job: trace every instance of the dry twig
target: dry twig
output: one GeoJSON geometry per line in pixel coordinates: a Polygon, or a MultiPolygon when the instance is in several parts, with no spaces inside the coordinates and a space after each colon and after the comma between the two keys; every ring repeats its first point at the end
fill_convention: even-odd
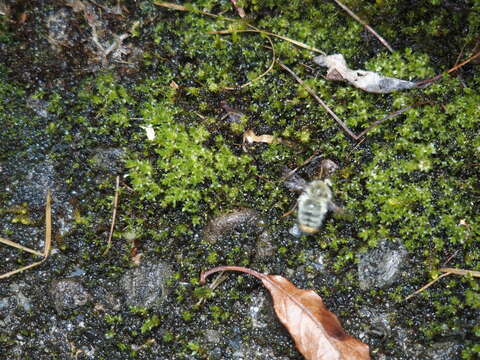
{"type": "Polygon", "coordinates": [[[393,49],[382,36],[381,36],[372,28],[365,22],[362,20],[348,8],[348,7],[337,0],[334,0],[337,4],[353,18],[361,24],[377,38],[389,51],[393,53],[394,51],[393,49]]]}
{"type": "Polygon", "coordinates": [[[272,54],[272,61],[268,69],[258,76],[250,81],[240,86],[236,87],[226,87],[223,89],[228,90],[234,90],[241,89],[248,86],[257,81],[266,75],[273,69],[276,59],[276,55],[272,40],[269,36],[267,36],[267,40],[268,40],[271,46],[272,54]]]}
{"type": "Polygon", "coordinates": [[[326,55],[326,53],[314,47],[308,45],[299,41],[280,35],[259,29],[249,24],[246,25],[252,29],[241,29],[225,30],[210,32],[210,34],[221,34],[219,35],[238,33],[251,32],[263,34],[269,36],[278,38],[291,43],[302,48],[324,55],[326,55]]]}
{"type": "Polygon", "coordinates": [[[411,298],[416,295],[425,290],[438,281],[442,278],[452,274],[450,271],[439,276],[435,279],[431,281],[421,288],[416,291],[405,298],[405,301],[409,300],[411,298]]]}
{"type": "Polygon", "coordinates": [[[277,62],[281,67],[292,75],[298,83],[302,85],[309,94],[330,114],[348,135],[355,140],[359,139],[348,127],[330,108],[327,104],[320,99],[312,89],[289,68],[281,62],[277,61],[277,62]]]}
{"type": "Polygon", "coordinates": [[[407,297],[406,296],[405,300],[408,300],[415,295],[423,291],[438,281],[442,278],[452,274],[457,275],[464,276],[468,276],[476,277],[480,278],[480,271],[469,270],[453,268],[440,268],[439,271],[444,273],[424,286],[407,297]]]}
{"type": "Polygon", "coordinates": [[[367,129],[363,130],[360,134],[357,135],[357,139],[362,139],[366,134],[379,125],[385,121],[395,117],[412,108],[427,104],[429,104],[429,102],[418,102],[420,103],[413,104],[396,111],[387,115],[381,119],[376,121],[370,125],[367,129]]]}
{"type": "Polygon", "coordinates": [[[119,182],[120,180],[118,175],[116,178],[116,185],[114,198],[113,202],[113,206],[112,217],[111,226],[108,239],[107,247],[104,252],[103,255],[107,254],[111,247],[111,243],[116,220],[116,216],[118,204],[119,194],[119,182]]]}

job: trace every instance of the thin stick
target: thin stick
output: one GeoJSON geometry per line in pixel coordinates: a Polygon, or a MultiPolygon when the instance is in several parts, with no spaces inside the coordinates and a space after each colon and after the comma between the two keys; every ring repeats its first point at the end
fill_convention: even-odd
{"type": "Polygon", "coordinates": [[[221,16],[214,14],[202,11],[201,10],[189,9],[187,7],[173,3],[167,2],[155,1],[154,4],[158,6],[164,7],[175,10],[179,11],[183,11],[187,12],[191,11],[193,12],[197,12],[204,15],[217,18],[217,17],[221,17],[223,19],[231,21],[235,21],[235,19],[232,19],[221,16]]]}
{"type": "Polygon", "coordinates": [[[473,277],[479,277],[480,279],[480,271],[468,270],[453,268],[440,268],[439,271],[442,272],[450,273],[452,274],[465,276],[466,275],[470,275],[473,277]]]}
{"type": "Polygon", "coordinates": [[[253,29],[247,29],[243,30],[239,29],[215,31],[213,32],[209,32],[209,34],[231,34],[241,32],[250,32],[259,33],[281,39],[291,43],[295,45],[311,51],[326,55],[326,53],[316,48],[303,43],[293,39],[266,31],[258,29],[251,25],[246,24],[253,29]]]}
{"type": "Polygon", "coordinates": [[[272,53],[272,61],[268,69],[254,79],[238,87],[226,87],[223,89],[228,90],[234,90],[241,89],[250,85],[257,81],[268,74],[273,68],[276,60],[276,55],[273,43],[270,37],[268,35],[267,37],[268,41],[270,42],[272,53]]]}
{"type": "Polygon", "coordinates": [[[280,182],[283,182],[291,176],[295,174],[298,170],[306,165],[312,161],[320,152],[320,150],[316,150],[311,156],[300,165],[298,166],[294,169],[290,171],[280,179],[280,182]]]}
{"type": "MultiPolygon", "coordinates": [[[[209,288],[213,291],[223,282],[228,278],[228,275],[224,273],[226,272],[221,272],[214,280],[209,286],[209,288]]],[[[205,298],[201,298],[195,305],[195,306],[199,306],[202,305],[205,300],[205,298]]]]}
{"type": "Polygon", "coordinates": [[[411,298],[421,292],[425,290],[432,285],[438,281],[442,278],[452,274],[452,272],[446,272],[430,282],[421,288],[416,291],[405,298],[405,301],[409,300],[411,298]]]}
{"type": "Polygon", "coordinates": [[[412,108],[430,103],[428,102],[418,102],[420,103],[413,104],[396,111],[392,113],[387,115],[381,119],[376,121],[373,123],[366,129],[356,136],[359,140],[360,139],[373,129],[385,121],[395,117],[412,108]]]}
{"type": "Polygon", "coordinates": [[[116,218],[117,209],[118,205],[119,193],[119,186],[120,180],[118,175],[116,178],[116,185],[114,198],[112,215],[111,226],[108,239],[107,246],[103,254],[105,256],[109,251],[111,247],[111,245],[116,218]]]}
{"type": "Polygon", "coordinates": [[[358,138],[347,126],[328,106],[328,105],[321,100],[309,86],[305,84],[303,80],[298,77],[292,70],[282,63],[277,60],[277,62],[281,67],[292,75],[298,83],[300,83],[311,96],[329,113],[342,128],[349,136],[355,140],[358,140],[358,138]]]}
{"type": "Polygon", "coordinates": [[[361,24],[377,38],[389,51],[393,53],[394,51],[393,49],[382,36],[381,36],[372,28],[365,22],[362,20],[348,8],[348,7],[337,0],[334,0],[338,5],[352,17],[361,24]]]}
{"type": "MultiPolygon", "coordinates": [[[[480,57],[480,51],[475,54],[461,63],[453,67],[446,71],[447,74],[451,73],[457,70],[472,61],[479,57],[480,57]]],[[[423,80],[416,83],[417,88],[418,87],[422,87],[426,86],[432,82],[438,81],[442,78],[444,74],[443,73],[438,75],[437,75],[429,79],[423,80]]]]}
{"type": "MultiPolygon", "coordinates": [[[[266,35],[276,37],[294,44],[305,49],[326,55],[323,51],[320,50],[290,38],[280,35],[261,30],[249,24],[245,24],[253,30],[227,30],[212,32],[209,34],[230,34],[238,32],[253,32],[262,33],[266,35]]],[[[166,2],[155,1],[154,4],[158,6],[164,7],[180,11],[187,11],[197,12],[204,15],[216,18],[220,18],[225,20],[234,22],[238,20],[198,10],[193,10],[189,9],[184,6],[172,3],[166,2]]]]}

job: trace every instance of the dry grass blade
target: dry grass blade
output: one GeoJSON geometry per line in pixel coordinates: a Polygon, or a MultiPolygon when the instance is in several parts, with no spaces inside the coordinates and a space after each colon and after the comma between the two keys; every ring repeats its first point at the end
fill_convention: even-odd
{"type": "Polygon", "coordinates": [[[12,245],[10,240],[2,239],[7,241],[1,241],[1,242],[14,247],[34,254],[39,256],[43,256],[43,259],[39,261],[0,275],[0,279],[7,278],[13,275],[24,271],[39,265],[43,263],[48,257],[50,252],[52,239],[52,226],[51,203],[51,193],[48,189],[45,210],[45,244],[43,253],[37,252],[36,251],[22,246],[18,244],[12,245]]]}
{"type": "Polygon", "coordinates": [[[440,268],[439,270],[440,272],[449,273],[457,275],[465,276],[469,275],[473,277],[477,277],[480,278],[480,271],[469,270],[453,268],[440,268]]]}
{"type": "Polygon", "coordinates": [[[107,247],[102,255],[106,255],[110,249],[116,220],[116,216],[118,204],[119,194],[119,176],[117,176],[116,179],[116,185],[113,203],[113,207],[111,224],[107,245],[107,247]]]}
{"type": "Polygon", "coordinates": [[[35,250],[24,246],[9,240],[0,237],[0,243],[16,248],[23,251],[28,252],[35,255],[39,256],[43,256],[43,253],[39,252],[35,250]]]}
{"type": "Polygon", "coordinates": [[[377,38],[389,51],[393,53],[394,51],[393,49],[384,38],[377,33],[377,32],[350,10],[347,6],[343,4],[339,1],[338,0],[334,0],[337,4],[353,18],[358,22],[361,24],[377,38]]]}
{"type": "Polygon", "coordinates": [[[47,193],[47,198],[45,210],[45,243],[44,252],[43,254],[44,258],[42,262],[47,258],[50,252],[52,240],[52,216],[51,211],[52,213],[51,206],[51,192],[49,189],[47,193]]]}
{"type": "MultiPolygon", "coordinates": [[[[289,42],[295,45],[306,49],[315,52],[325,55],[326,54],[322,51],[313,47],[293,39],[280,35],[272,33],[258,29],[248,23],[247,26],[251,27],[251,30],[226,30],[214,32],[211,32],[211,34],[230,34],[238,32],[252,32],[261,33],[269,36],[276,37],[289,42]]],[[[238,21],[234,19],[214,14],[198,10],[193,10],[181,5],[176,4],[168,2],[155,1],[154,3],[155,5],[179,11],[188,11],[197,12],[204,15],[217,18],[221,18],[228,21],[238,21]]]]}
{"type": "Polygon", "coordinates": [[[410,298],[423,291],[438,281],[442,278],[452,274],[456,275],[465,276],[469,276],[476,277],[480,278],[480,271],[469,270],[453,268],[440,268],[439,271],[444,273],[435,279],[428,283],[424,286],[416,291],[405,298],[405,300],[409,300],[410,298]]]}

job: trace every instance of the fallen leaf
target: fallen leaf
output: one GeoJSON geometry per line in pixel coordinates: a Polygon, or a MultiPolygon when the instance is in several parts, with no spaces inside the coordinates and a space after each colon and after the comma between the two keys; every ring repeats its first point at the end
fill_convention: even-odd
{"type": "Polygon", "coordinates": [[[370,360],[368,345],[348,335],[342,327],[336,315],[329,311],[325,306],[320,296],[312,290],[298,289],[288,280],[280,276],[263,274],[247,268],[235,266],[220,266],[201,273],[200,283],[204,283],[208,276],[216,272],[229,270],[247,273],[261,280],[266,288],[270,291],[273,299],[275,312],[282,323],[291,334],[300,353],[308,360],[370,360]]]}
{"type": "Polygon", "coordinates": [[[412,88],[418,87],[417,83],[390,77],[386,77],[374,72],[362,70],[353,70],[349,68],[343,55],[341,54],[335,54],[333,55],[321,55],[314,58],[313,61],[320,66],[327,67],[328,71],[326,77],[328,80],[341,81],[346,81],[358,88],[370,93],[389,93],[394,91],[411,89],[412,88]]]}

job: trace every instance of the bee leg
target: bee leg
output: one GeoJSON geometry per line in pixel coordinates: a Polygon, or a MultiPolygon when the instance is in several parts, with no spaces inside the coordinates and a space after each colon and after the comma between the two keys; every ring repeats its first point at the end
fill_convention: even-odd
{"type": "Polygon", "coordinates": [[[292,214],[295,210],[298,205],[297,201],[294,206],[288,211],[282,215],[282,217],[286,217],[292,214]]]}

